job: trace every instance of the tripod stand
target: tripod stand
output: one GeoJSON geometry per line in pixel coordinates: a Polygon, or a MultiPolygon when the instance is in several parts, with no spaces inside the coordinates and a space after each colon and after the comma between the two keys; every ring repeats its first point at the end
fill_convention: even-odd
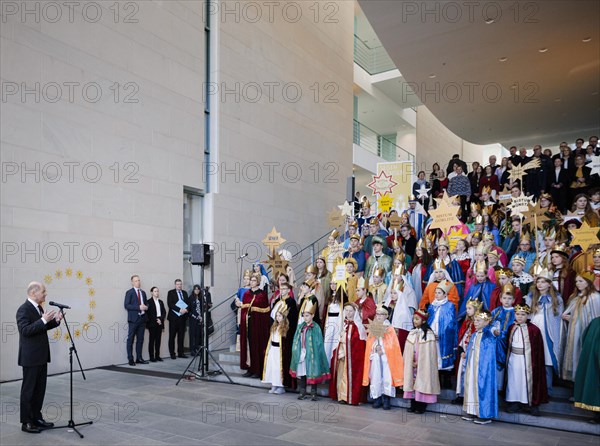
{"type": "Polygon", "coordinates": [[[83,379],[86,380],[85,374],[84,374],[74,341],[69,328],[63,308],[60,309],[71,344],[69,349],[70,377],[70,417],[67,425],[61,426],[54,426],[52,429],[66,428],[71,429],[78,434],[80,438],[84,438],[84,434],[83,436],[76,427],[84,425],[89,425],[93,424],[93,421],[79,423],[75,423],[73,419],[73,353],[75,353],[80,371],[81,371],[83,379]]]}
{"type": "Polygon", "coordinates": [[[209,349],[208,320],[209,309],[208,308],[208,304],[205,298],[204,277],[204,265],[201,264],[200,286],[202,291],[201,295],[202,303],[202,321],[203,325],[202,327],[203,333],[202,346],[194,352],[192,357],[188,365],[178,380],[176,386],[183,379],[188,372],[189,372],[197,378],[206,379],[207,375],[212,375],[222,373],[227,377],[231,384],[235,384],[231,378],[215,358],[209,349]],[[209,372],[208,363],[208,357],[210,357],[215,364],[219,367],[220,371],[213,372],[209,372]],[[196,368],[192,366],[198,358],[200,359],[197,371],[201,373],[199,374],[193,370],[196,368]]]}

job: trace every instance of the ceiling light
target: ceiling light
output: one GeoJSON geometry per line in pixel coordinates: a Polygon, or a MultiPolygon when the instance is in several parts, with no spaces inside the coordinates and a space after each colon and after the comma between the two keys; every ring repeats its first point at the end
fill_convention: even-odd
{"type": "Polygon", "coordinates": [[[555,97],[554,102],[560,102],[563,100],[560,98],[556,98],[555,97]]]}
{"type": "Polygon", "coordinates": [[[429,78],[432,79],[436,78],[436,75],[435,74],[431,74],[430,73],[429,78]]]}
{"type": "Polygon", "coordinates": [[[489,24],[493,24],[495,21],[495,19],[489,18],[487,19],[485,19],[485,23],[489,25],[489,24]]]}
{"type": "Polygon", "coordinates": [[[545,48],[541,48],[538,50],[540,53],[544,53],[548,51],[548,48],[547,48],[543,47],[545,48]]]}
{"type": "Polygon", "coordinates": [[[582,38],[582,42],[587,43],[591,41],[592,39],[591,37],[587,37],[583,39],[582,38]]]}
{"type": "Polygon", "coordinates": [[[501,62],[505,62],[509,59],[506,57],[502,57],[498,60],[501,62]]]}
{"type": "Polygon", "coordinates": [[[597,91],[593,92],[592,91],[592,95],[597,95],[600,93],[597,91]]]}

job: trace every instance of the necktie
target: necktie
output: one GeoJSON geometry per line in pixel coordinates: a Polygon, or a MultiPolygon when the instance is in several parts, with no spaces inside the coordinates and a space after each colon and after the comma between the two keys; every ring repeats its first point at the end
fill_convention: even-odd
{"type": "Polygon", "coordinates": [[[182,299],[182,295],[181,291],[178,291],[178,296],[180,300],[184,300],[182,299]]]}
{"type": "Polygon", "coordinates": [[[40,304],[39,306],[38,304],[37,309],[38,307],[38,311],[41,317],[42,315],[43,317],[43,309],[40,304]]]}
{"type": "Polygon", "coordinates": [[[137,295],[140,306],[142,303],[142,301],[140,291],[141,290],[137,289],[137,295]]]}

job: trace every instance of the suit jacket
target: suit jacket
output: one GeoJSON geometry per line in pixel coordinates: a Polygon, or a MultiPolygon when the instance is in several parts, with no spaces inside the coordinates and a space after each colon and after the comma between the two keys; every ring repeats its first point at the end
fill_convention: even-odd
{"type": "MultiPolygon", "coordinates": [[[[186,319],[189,313],[179,316],[174,312],[179,312],[180,308],[175,305],[179,301],[178,295],[176,289],[171,289],[168,293],[167,297],[168,313],[167,317],[169,321],[174,320],[181,318],[186,319]]],[[[186,291],[185,290],[181,290],[184,302],[189,306],[190,304],[190,300],[186,291]]],[[[187,311],[190,311],[189,307],[187,311]]]]}
{"type": "Polygon", "coordinates": [[[570,177],[569,173],[566,169],[562,168],[559,173],[558,182],[556,180],[555,168],[553,166],[547,173],[547,192],[563,192],[567,190],[570,185],[570,177]],[[555,184],[562,184],[562,188],[558,189],[550,187],[555,184]]]}
{"type": "MultiPolygon", "coordinates": [[[[137,294],[134,288],[129,289],[125,295],[124,306],[128,313],[128,322],[136,322],[139,317],[145,318],[147,313],[140,315],[140,306],[137,294]]],[[[147,305],[148,301],[146,295],[144,291],[140,289],[140,292],[143,304],[147,305]]]]}
{"type": "Polygon", "coordinates": [[[45,324],[42,320],[41,316],[36,308],[27,300],[17,310],[16,317],[19,335],[18,365],[25,367],[40,366],[50,362],[50,351],[47,331],[56,327],[60,324],[54,319],[45,324]]]}
{"type": "Polygon", "coordinates": [[[152,298],[148,300],[148,305],[146,327],[151,328],[159,327],[164,331],[164,323],[166,315],[166,312],[164,304],[162,300],[158,299],[161,314],[159,318],[157,316],[157,310],[154,299],[152,298]],[[158,325],[156,321],[157,317],[161,321],[161,325],[158,325]]]}

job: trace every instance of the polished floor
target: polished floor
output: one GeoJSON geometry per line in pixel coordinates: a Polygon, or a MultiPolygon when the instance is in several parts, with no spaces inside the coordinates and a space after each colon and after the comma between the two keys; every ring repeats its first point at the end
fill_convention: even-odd
{"type": "MultiPolygon", "coordinates": [[[[269,445],[301,444],[306,445],[360,445],[364,444],[407,445],[441,444],[464,445],[572,445],[598,444],[598,437],[549,429],[498,422],[485,426],[478,426],[461,420],[459,416],[434,414],[414,415],[395,407],[391,411],[375,410],[369,406],[351,407],[334,403],[327,398],[320,397],[318,402],[298,401],[295,394],[270,395],[264,389],[197,380],[183,380],[176,386],[177,378],[186,368],[188,361],[166,359],[164,363],[91,370],[86,372],[87,380],[83,381],[79,373],[74,380],[74,419],[76,423],[92,420],[94,424],[78,428],[85,437],[81,439],[73,432],[63,429],[45,431],[40,434],[21,433],[18,414],[20,381],[0,384],[2,415],[0,445],[68,444],[89,445],[125,444],[130,445],[174,444],[269,445]]],[[[69,419],[69,375],[49,377],[44,410],[45,420],[65,425],[69,419]]]]}

